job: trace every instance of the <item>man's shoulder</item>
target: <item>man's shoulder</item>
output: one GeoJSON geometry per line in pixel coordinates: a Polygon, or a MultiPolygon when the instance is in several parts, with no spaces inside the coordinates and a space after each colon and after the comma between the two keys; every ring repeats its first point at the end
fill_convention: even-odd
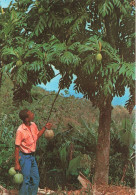
{"type": "Polygon", "coordinates": [[[23,124],[22,124],[18,127],[17,131],[23,131],[25,129],[23,124]]]}
{"type": "Polygon", "coordinates": [[[33,126],[38,126],[34,123],[36,122],[31,122],[32,127],[33,126]]]}
{"type": "Polygon", "coordinates": [[[31,122],[31,126],[33,129],[37,129],[38,131],[38,128],[35,122],[31,122]]]}

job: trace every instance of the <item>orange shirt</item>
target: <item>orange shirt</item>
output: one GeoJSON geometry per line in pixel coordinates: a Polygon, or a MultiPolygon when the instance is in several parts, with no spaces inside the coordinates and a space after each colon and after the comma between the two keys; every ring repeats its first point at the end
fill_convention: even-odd
{"type": "Polygon", "coordinates": [[[35,152],[36,148],[36,144],[38,137],[39,129],[38,131],[37,125],[33,122],[31,122],[30,129],[26,127],[26,125],[25,124],[21,124],[18,128],[16,134],[15,145],[16,145],[20,146],[20,150],[25,153],[28,153],[35,152]]]}

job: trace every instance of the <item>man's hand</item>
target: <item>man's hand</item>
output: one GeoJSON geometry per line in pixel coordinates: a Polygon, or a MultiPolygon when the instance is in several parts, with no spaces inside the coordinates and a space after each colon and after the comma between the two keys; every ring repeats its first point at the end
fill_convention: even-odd
{"type": "Polygon", "coordinates": [[[48,129],[51,129],[52,125],[52,123],[48,123],[44,126],[48,129]]]}
{"type": "Polygon", "coordinates": [[[21,171],[21,167],[20,164],[15,164],[15,170],[17,171],[21,171]]]}
{"type": "Polygon", "coordinates": [[[38,134],[38,138],[42,136],[46,129],[51,129],[52,125],[52,123],[48,123],[41,129],[43,130],[40,130],[38,134]]]}

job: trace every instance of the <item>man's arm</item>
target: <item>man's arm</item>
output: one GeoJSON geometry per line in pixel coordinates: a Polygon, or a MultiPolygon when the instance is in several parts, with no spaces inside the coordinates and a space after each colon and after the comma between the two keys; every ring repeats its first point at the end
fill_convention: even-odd
{"type": "Polygon", "coordinates": [[[21,167],[19,163],[19,146],[15,145],[15,170],[20,171],[21,169],[21,167]]]}
{"type": "Polygon", "coordinates": [[[39,131],[38,136],[38,138],[42,136],[42,135],[46,129],[46,127],[44,127],[39,131]]]}

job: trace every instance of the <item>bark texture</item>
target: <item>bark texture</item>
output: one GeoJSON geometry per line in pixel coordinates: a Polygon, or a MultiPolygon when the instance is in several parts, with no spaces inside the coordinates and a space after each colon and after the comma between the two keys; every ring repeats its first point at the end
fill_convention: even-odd
{"type": "Polygon", "coordinates": [[[97,148],[96,157],[95,172],[94,183],[97,184],[108,184],[109,166],[109,161],[110,143],[110,132],[111,114],[112,107],[111,104],[112,98],[108,98],[105,103],[105,104],[100,110],[99,122],[98,133],[98,137],[97,148]]]}

